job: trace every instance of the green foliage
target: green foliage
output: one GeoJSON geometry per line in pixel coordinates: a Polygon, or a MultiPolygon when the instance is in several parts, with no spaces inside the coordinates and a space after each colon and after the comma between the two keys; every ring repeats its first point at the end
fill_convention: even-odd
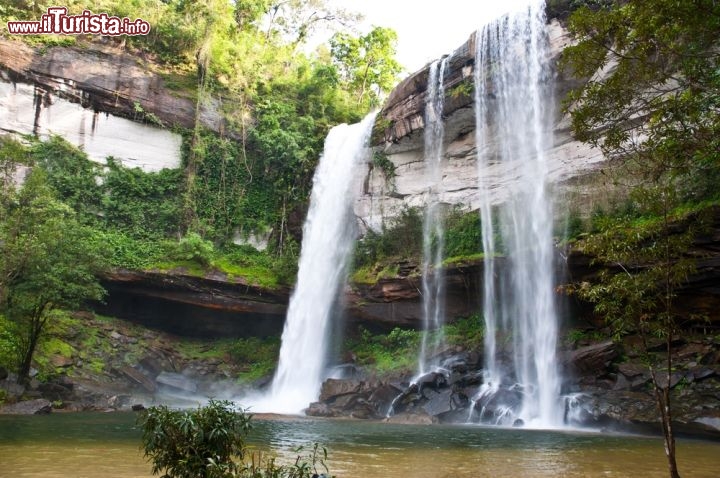
{"type": "Polygon", "coordinates": [[[365,329],[361,329],[359,338],[349,341],[346,347],[355,354],[358,364],[371,367],[377,374],[384,374],[394,372],[409,372],[416,366],[417,352],[420,342],[421,336],[420,332],[396,328],[387,335],[373,335],[365,329]]]}
{"type": "Polygon", "coordinates": [[[417,259],[422,254],[422,217],[419,210],[415,208],[409,208],[402,211],[389,227],[384,227],[381,234],[369,229],[365,236],[357,243],[354,261],[354,265],[356,269],[366,266],[371,266],[379,262],[390,258],[399,259],[417,259]]]}
{"type": "Polygon", "coordinates": [[[153,463],[153,474],[163,473],[166,478],[308,478],[327,475],[327,449],[316,443],[310,448],[300,447],[294,450],[299,455],[292,465],[278,465],[273,458],[268,459],[260,453],[249,453],[245,443],[246,437],[251,428],[251,416],[245,410],[235,410],[232,402],[211,400],[206,406],[191,410],[174,410],[164,406],[151,407],[140,415],[138,422],[143,431],[142,444],[145,454],[153,463]]]}
{"type": "Polygon", "coordinates": [[[465,80],[452,87],[449,93],[452,98],[458,98],[462,97],[471,98],[473,97],[474,87],[474,82],[469,80],[465,80]]]}
{"type": "Polygon", "coordinates": [[[0,201],[5,202],[15,189],[13,178],[17,167],[23,165],[30,163],[29,153],[26,147],[19,142],[9,136],[0,136],[0,201]]]}
{"type": "Polygon", "coordinates": [[[169,253],[169,259],[179,261],[192,261],[204,266],[210,265],[214,251],[214,247],[212,243],[201,238],[200,235],[194,232],[190,232],[178,242],[175,246],[169,253]]]}
{"type": "Polygon", "coordinates": [[[581,297],[594,303],[596,312],[605,317],[617,337],[632,332],[639,332],[654,336],[669,336],[677,330],[671,306],[677,287],[686,280],[694,266],[684,255],[692,241],[697,223],[692,227],[687,220],[680,231],[670,230],[669,218],[655,217],[641,222],[629,223],[623,218],[604,218],[600,223],[600,230],[582,241],[583,250],[596,257],[597,262],[617,266],[620,270],[604,269],[596,285],[582,284],[579,290],[581,297]]]}
{"type": "Polygon", "coordinates": [[[18,338],[17,324],[5,318],[6,317],[0,313],[0,366],[12,370],[16,368],[18,361],[20,346],[18,338]]]}
{"type": "Polygon", "coordinates": [[[182,184],[182,173],[178,170],[164,169],[158,172],[144,172],[138,168],[126,168],[113,158],[108,158],[106,171],[102,177],[102,188],[103,196],[102,203],[103,221],[106,228],[121,231],[133,237],[153,239],[157,239],[179,233],[180,204],[179,199],[182,184]]]}
{"type": "MultiPolygon", "coordinates": [[[[349,340],[345,345],[346,349],[354,354],[358,364],[367,367],[376,374],[383,375],[399,372],[405,373],[413,371],[417,364],[417,353],[422,337],[422,333],[414,330],[395,328],[387,334],[374,335],[366,329],[360,327],[358,336],[349,340]]],[[[430,342],[434,341],[433,335],[437,334],[445,337],[445,342],[449,345],[462,347],[466,349],[478,349],[483,345],[484,329],[482,319],[476,315],[465,318],[459,318],[443,326],[441,330],[431,332],[430,342]]]]}
{"type": "Polygon", "coordinates": [[[589,330],[577,329],[570,329],[567,333],[564,339],[565,343],[570,346],[577,346],[578,342],[585,342],[583,341],[595,342],[607,339],[608,338],[603,332],[596,329],[589,330]]]}
{"type": "Polygon", "coordinates": [[[273,363],[277,361],[280,343],[277,337],[262,339],[255,337],[234,340],[229,349],[230,356],[239,363],[245,363],[249,364],[259,362],[269,362],[273,363]]]}
{"type": "Polygon", "coordinates": [[[562,235],[565,241],[571,241],[577,239],[582,234],[586,232],[586,223],[578,210],[574,209],[569,212],[565,221],[565,229],[562,235]]]}
{"type": "Polygon", "coordinates": [[[484,322],[480,315],[475,314],[465,318],[459,318],[444,326],[444,334],[446,343],[453,345],[458,345],[468,349],[477,349],[482,345],[484,338],[484,322]]]}
{"type": "MultiPolygon", "coordinates": [[[[422,216],[417,208],[408,208],[401,212],[389,227],[384,227],[381,233],[369,230],[356,246],[352,279],[355,283],[374,283],[378,278],[387,277],[393,271],[397,272],[397,261],[409,260],[419,263],[422,256],[422,216]]],[[[478,212],[464,212],[457,209],[448,213],[443,219],[445,223],[444,258],[443,265],[455,264],[466,260],[477,260],[483,258],[480,219],[478,212]]]]}
{"type": "Polygon", "coordinates": [[[569,101],[578,106],[572,112],[573,127],[579,138],[600,146],[608,157],[625,159],[635,169],[617,181],[660,181],[679,192],[678,199],[701,199],[715,193],[720,170],[720,156],[717,137],[720,132],[720,120],[716,112],[720,106],[720,57],[716,49],[716,40],[720,34],[720,5],[710,0],[680,3],[668,0],[622,2],[595,11],[584,7],[571,16],[569,27],[581,42],[565,51],[565,64],[578,75],[590,77],[598,68],[615,64],[609,74],[595,76],[582,88],[573,93],[569,101]]]}
{"type": "Polygon", "coordinates": [[[96,182],[101,172],[99,165],[89,160],[87,155],[59,136],[52,136],[46,141],[36,142],[31,149],[31,155],[36,164],[40,165],[46,172],[48,184],[53,188],[59,199],[67,204],[80,214],[81,219],[85,222],[95,219],[101,208],[102,191],[96,182]]]}
{"type": "Polygon", "coordinates": [[[367,34],[356,37],[343,32],[336,33],[330,40],[331,52],[333,59],[340,70],[341,79],[355,92],[358,104],[363,104],[373,107],[379,106],[380,95],[384,92],[389,92],[396,82],[398,74],[402,71],[402,66],[394,59],[397,36],[395,30],[376,26],[367,34]]]}
{"type": "Polygon", "coordinates": [[[657,363],[647,354],[664,436],[670,476],[678,478],[672,417],[670,387],[658,380],[656,369],[662,370],[669,385],[672,368],[672,335],[679,330],[679,319],[673,306],[676,293],[693,269],[693,263],[687,259],[689,247],[699,230],[697,218],[673,217],[672,212],[687,200],[698,202],[717,195],[717,180],[720,176],[720,94],[720,55],[717,49],[717,39],[720,35],[720,3],[710,0],[680,2],[672,0],[614,1],[608,8],[581,8],[570,17],[569,28],[579,42],[565,50],[565,62],[576,74],[591,79],[571,95],[573,128],[578,138],[600,147],[607,157],[616,159],[615,181],[629,188],[640,216],[636,221],[625,218],[603,220],[596,225],[597,232],[586,240],[586,250],[597,257],[599,262],[617,266],[617,271],[604,270],[596,284],[581,284],[578,290],[581,296],[595,304],[595,310],[607,319],[617,337],[632,330],[639,333],[648,352],[648,337],[657,336],[665,338],[665,363],[657,363]],[[594,75],[601,68],[604,74],[594,75]]]}
{"type": "Polygon", "coordinates": [[[166,242],[155,239],[138,239],[128,233],[109,228],[103,229],[96,229],[92,231],[92,241],[99,246],[103,246],[107,253],[108,266],[131,269],[142,269],[147,268],[165,259],[169,248],[166,242]]]}
{"type": "Polygon", "coordinates": [[[374,151],[372,157],[372,163],[373,168],[377,168],[381,171],[385,178],[386,183],[391,185],[396,175],[396,168],[394,164],[387,156],[387,155],[378,151],[374,151]]]}
{"type": "MultiPolygon", "coordinates": [[[[221,249],[239,237],[271,232],[269,250],[275,257],[273,275],[290,282],[295,274],[299,241],[297,223],[307,205],[312,178],[328,130],[336,124],[357,121],[367,111],[370,99],[377,100],[376,92],[366,94],[362,102],[355,101],[357,84],[351,85],[340,71],[348,71],[342,61],[324,50],[309,58],[298,47],[317,26],[350,25],[358,16],[330,6],[325,0],[277,2],[262,0],[196,2],[192,0],[171,0],[159,3],[154,0],[99,0],[92,9],[123,17],[142,18],[152,25],[149,36],[122,37],[123,46],[152,52],[151,58],[161,61],[152,65],[178,96],[195,99],[198,108],[220,99],[228,134],[205,131],[198,123],[192,131],[184,131],[184,170],[165,170],[153,174],[123,167],[111,158],[106,169],[94,164],[78,149],[57,138],[33,145],[32,157],[46,172],[59,197],[73,208],[81,222],[96,226],[96,239],[106,238],[113,246],[109,256],[114,266],[140,267],[173,261],[159,251],[174,248],[156,244],[192,231],[221,249]]],[[[369,50],[358,52],[367,67],[366,79],[389,90],[387,71],[394,70],[393,31],[376,29],[362,39],[369,50]]],[[[234,275],[251,274],[253,282],[269,283],[274,280],[259,267],[234,264],[215,256],[219,267],[234,275]]],[[[47,5],[36,3],[0,7],[0,19],[35,18],[47,5]]],[[[134,111],[136,119],[159,124],[158,118],[136,101],[134,111]]],[[[85,5],[72,0],[67,5],[70,13],[79,13],[85,5]]],[[[14,151],[16,162],[26,153],[14,151]]],[[[79,38],[80,45],[92,39],[79,38]]]]}
{"type": "Polygon", "coordinates": [[[446,225],[444,257],[462,257],[476,255],[482,252],[482,244],[480,214],[477,211],[466,213],[459,210],[455,210],[449,214],[445,220],[446,225]]]}
{"type": "Polygon", "coordinates": [[[245,438],[250,427],[250,417],[243,410],[235,411],[231,402],[211,400],[207,406],[192,410],[174,410],[164,406],[151,407],[140,416],[138,421],[143,430],[142,445],[145,454],[152,462],[153,474],[163,473],[170,478],[222,478],[236,476],[240,468],[235,460],[243,460],[245,453],[245,438]]]}
{"type": "Polygon", "coordinates": [[[56,199],[43,170],[35,169],[26,179],[22,187],[8,203],[6,211],[2,215],[5,220],[0,223],[0,307],[6,317],[17,324],[19,334],[18,338],[22,357],[18,367],[21,380],[27,378],[34,351],[55,309],[80,307],[86,300],[99,300],[105,293],[94,275],[105,267],[104,253],[92,239],[92,230],[78,222],[73,211],[66,205],[56,199]]]}
{"type": "Polygon", "coordinates": [[[238,363],[247,365],[247,370],[238,377],[240,381],[248,383],[270,375],[277,364],[280,346],[280,342],[278,337],[270,337],[265,339],[261,339],[256,337],[251,337],[246,339],[238,339],[233,341],[229,348],[229,354],[232,359],[238,363]]]}

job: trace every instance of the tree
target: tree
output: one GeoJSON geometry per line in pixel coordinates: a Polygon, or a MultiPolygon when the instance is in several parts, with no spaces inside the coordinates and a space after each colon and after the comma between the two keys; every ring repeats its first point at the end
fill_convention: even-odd
{"type": "Polygon", "coordinates": [[[677,1],[669,0],[617,0],[607,7],[601,2],[592,9],[583,7],[570,16],[569,27],[579,42],[565,51],[566,65],[590,81],[570,95],[569,108],[577,137],[601,148],[615,169],[615,179],[631,189],[631,197],[643,218],[625,216],[605,220],[597,235],[584,242],[587,251],[596,255],[598,261],[616,267],[616,272],[603,272],[598,284],[580,287],[580,295],[596,303],[596,311],[605,316],[618,336],[632,329],[642,337],[652,377],[661,421],[670,477],[679,477],[676,460],[671,404],[672,338],[680,326],[672,305],[677,289],[686,279],[693,266],[685,257],[697,229],[690,226],[697,218],[683,215],[679,206],[688,202],[697,203],[716,194],[720,169],[720,53],[717,48],[720,35],[720,3],[710,0],[677,1]],[[664,338],[665,349],[661,364],[648,351],[648,340],[653,335],[664,338]]]}
{"type": "Polygon", "coordinates": [[[0,225],[0,308],[10,320],[16,323],[19,331],[18,382],[27,381],[35,350],[45,331],[48,322],[56,309],[80,307],[86,300],[99,300],[105,294],[95,275],[104,267],[103,255],[99,245],[93,240],[91,230],[78,222],[73,211],[66,205],[55,198],[43,170],[36,168],[27,177],[21,189],[4,204],[0,225]]]}
{"type": "Polygon", "coordinates": [[[268,16],[267,21],[268,25],[267,36],[279,36],[290,42],[295,46],[299,45],[312,36],[320,27],[331,28],[338,26],[348,27],[356,23],[361,19],[360,15],[341,8],[336,7],[326,0],[273,0],[267,10],[268,16]]]}
{"type": "Polygon", "coordinates": [[[330,40],[331,52],[333,58],[340,71],[342,79],[355,93],[358,104],[366,104],[372,107],[378,106],[381,93],[390,91],[396,82],[398,74],[402,71],[402,67],[394,57],[397,38],[396,32],[392,29],[381,27],[374,27],[368,34],[356,37],[343,32],[336,33],[330,40]]]}

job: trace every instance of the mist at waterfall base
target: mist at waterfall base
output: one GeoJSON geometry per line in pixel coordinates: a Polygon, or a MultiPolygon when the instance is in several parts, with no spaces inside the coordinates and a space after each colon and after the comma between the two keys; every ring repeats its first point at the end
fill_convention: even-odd
{"type": "Polygon", "coordinates": [[[244,406],[249,406],[251,411],[288,414],[299,414],[312,402],[317,400],[326,371],[332,318],[339,289],[345,284],[348,261],[354,248],[355,228],[352,212],[354,175],[369,153],[368,142],[375,116],[374,112],[357,124],[336,126],[329,133],[325,141],[324,149],[314,176],[309,211],[303,227],[303,236],[296,287],[291,297],[281,343],[278,367],[268,394],[250,395],[241,400],[244,406]]]}
{"type": "Polygon", "coordinates": [[[534,1],[528,8],[510,14],[488,24],[476,34],[475,83],[476,141],[478,155],[478,180],[484,256],[483,313],[485,324],[484,365],[484,383],[474,400],[469,420],[505,426],[523,424],[528,427],[549,428],[562,426],[564,413],[560,390],[561,381],[556,358],[557,318],[554,301],[553,226],[552,202],[547,187],[545,153],[552,144],[551,130],[553,97],[550,85],[549,47],[545,31],[544,1],[534,1]],[[489,173],[493,169],[506,178],[514,177],[510,201],[499,205],[490,204],[489,173]],[[502,270],[496,265],[496,258],[500,253],[507,259],[502,270]]]}

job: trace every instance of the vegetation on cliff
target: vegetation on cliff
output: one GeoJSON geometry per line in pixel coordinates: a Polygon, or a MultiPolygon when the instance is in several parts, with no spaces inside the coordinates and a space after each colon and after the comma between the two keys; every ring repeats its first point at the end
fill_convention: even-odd
{"type": "MultiPolygon", "coordinates": [[[[2,224],[3,276],[0,285],[4,317],[0,335],[17,353],[1,363],[27,375],[31,359],[14,360],[21,348],[31,355],[50,316],[45,313],[57,307],[77,307],[87,300],[103,296],[94,275],[109,267],[174,271],[190,275],[223,274],[228,280],[271,288],[294,282],[301,227],[314,173],[327,131],[337,123],[358,121],[392,87],[401,67],[394,59],[395,32],[378,26],[363,36],[352,33],[359,16],[330,7],[324,0],[277,2],[266,0],[196,2],[180,0],[166,2],[105,0],[92,4],[93,12],[147,20],[152,26],[148,36],[110,38],[42,35],[21,38],[38,48],[38,54],[55,47],[93,48],[92,42],[108,43],[133,55],[149,69],[164,77],[166,87],[197,100],[196,119],[202,105],[215,104],[228,128],[220,132],[203,129],[198,120],[192,129],[173,128],[183,136],[183,168],[150,173],[124,167],[111,157],[103,167],[88,160],[87,155],[57,136],[42,142],[35,138],[1,139],[3,180],[8,186],[25,167],[33,168],[24,185],[3,203],[0,218],[2,224]],[[14,289],[12,265],[24,258],[33,261],[34,281],[45,278],[60,291],[50,304],[37,304],[14,289]],[[309,54],[306,42],[316,30],[342,28],[329,45],[309,54]],[[13,221],[34,222],[43,236],[17,235],[18,241],[11,240],[13,221]],[[45,204],[44,216],[12,207],[24,196],[32,204],[45,204]],[[61,229],[66,231],[56,247],[48,239],[61,229]],[[21,329],[28,320],[28,334],[21,329]]],[[[0,7],[0,20],[37,20],[51,2],[17,2],[0,7]]],[[[157,118],[138,101],[135,105],[136,118],[157,124],[157,118]]],[[[253,377],[267,373],[273,358],[256,361],[253,377]]],[[[66,6],[72,15],[88,7],[86,3],[71,0],[66,6]]]]}
{"type": "MultiPolygon", "coordinates": [[[[88,42],[107,41],[137,56],[149,68],[164,76],[167,86],[181,90],[197,100],[197,119],[202,105],[214,103],[224,118],[227,129],[218,133],[204,130],[198,121],[194,129],[184,130],[183,171],[163,172],[164,178],[150,179],[112,165],[117,187],[108,189],[135,202],[137,207],[117,203],[113,211],[135,235],[183,236],[191,231],[221,247],[240,237],[269,236],[271,253],[277,256],[288,255],[291,263],[298,248],[300,225],[311,186],[312,176],[328,130],[337,123],[358,121],[392,87],[401,67],[394,59],[395,32],[378,26],[363,36],[349,33],[360,17],[347,11],[331,8],[324,0],[277,2],[266,0],[200,2],[176,0],[170,2],[105,0],[93,4],[93,10],[123,17],[141,18],[152,24],[149,36],[106,38],[83,36],[71,37],[71,43],[92,47],[88,42]],[[339,30],[331,41],[332,48],[321,47],[312,54],[306,53],[308,40],[316,30],[339,30]],[[138,182],[156,181],[155,197],[135,196],[132,174],[138,182]],[[164,230],[154,226],[158,215],[164,230]]],[[[51,4],[22,2],[0,7],[0,20],[34,20],[51,4]]],[[[53,48],[60,40],[51,35],[22,37],[30,43],[45,42],[45,48],[53,48]]],[[[81,12],[88,5],[71,0],[67,6],[70,14],[81,12]]],[[[150,121],[153,113],[136,104],[139,117],[150,121]]]]}

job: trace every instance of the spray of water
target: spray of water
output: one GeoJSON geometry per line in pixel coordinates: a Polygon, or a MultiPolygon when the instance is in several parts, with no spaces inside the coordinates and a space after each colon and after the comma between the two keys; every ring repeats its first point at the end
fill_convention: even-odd
{"type": "Polygon", "coordinates": [[[551,427],[562,425],[562,402],[560,398],[560,380],[556,358],[557,317],[553,295],[554,277],[552,231],[553,219],[552,202],[547,188],[545,152],[551,144],[552,104],[548,46],[545,30],[544,1],[533,1],[529,7],[494,20],[477,33],[475,73],[476,139],[478,154],[480,210],[485,258],[483,309],[485,324],[485,383],[475,401],[484,421],[504,425],[513,424],[519,419],[528,426],[551,427]],[[513,188],[508,201],[494,208],[490,201],[490,170],[513,188]],[[498,264],[498,253],[507,256],[502,267],[498,264]]]}
{"type": "Polygon", "coordinates": [[[354,200],[351,187],[356,169],[367,157],[369,150],[367,144],[375,115],[371,114],[358,124],[337,126],[330,131],[326,139],[323,153],[315,173],[309,211],[303,229],[303,237],[296,288],[291,298],[282,339],[278,368],[268,395],[256,400],[245,400],[256,411],[293,414],[300,413],[312,402],[317,400],[326,369],[333,306],[346,279],[348,260],[354,247],[355,229],[351,208],[354,200]]]}

